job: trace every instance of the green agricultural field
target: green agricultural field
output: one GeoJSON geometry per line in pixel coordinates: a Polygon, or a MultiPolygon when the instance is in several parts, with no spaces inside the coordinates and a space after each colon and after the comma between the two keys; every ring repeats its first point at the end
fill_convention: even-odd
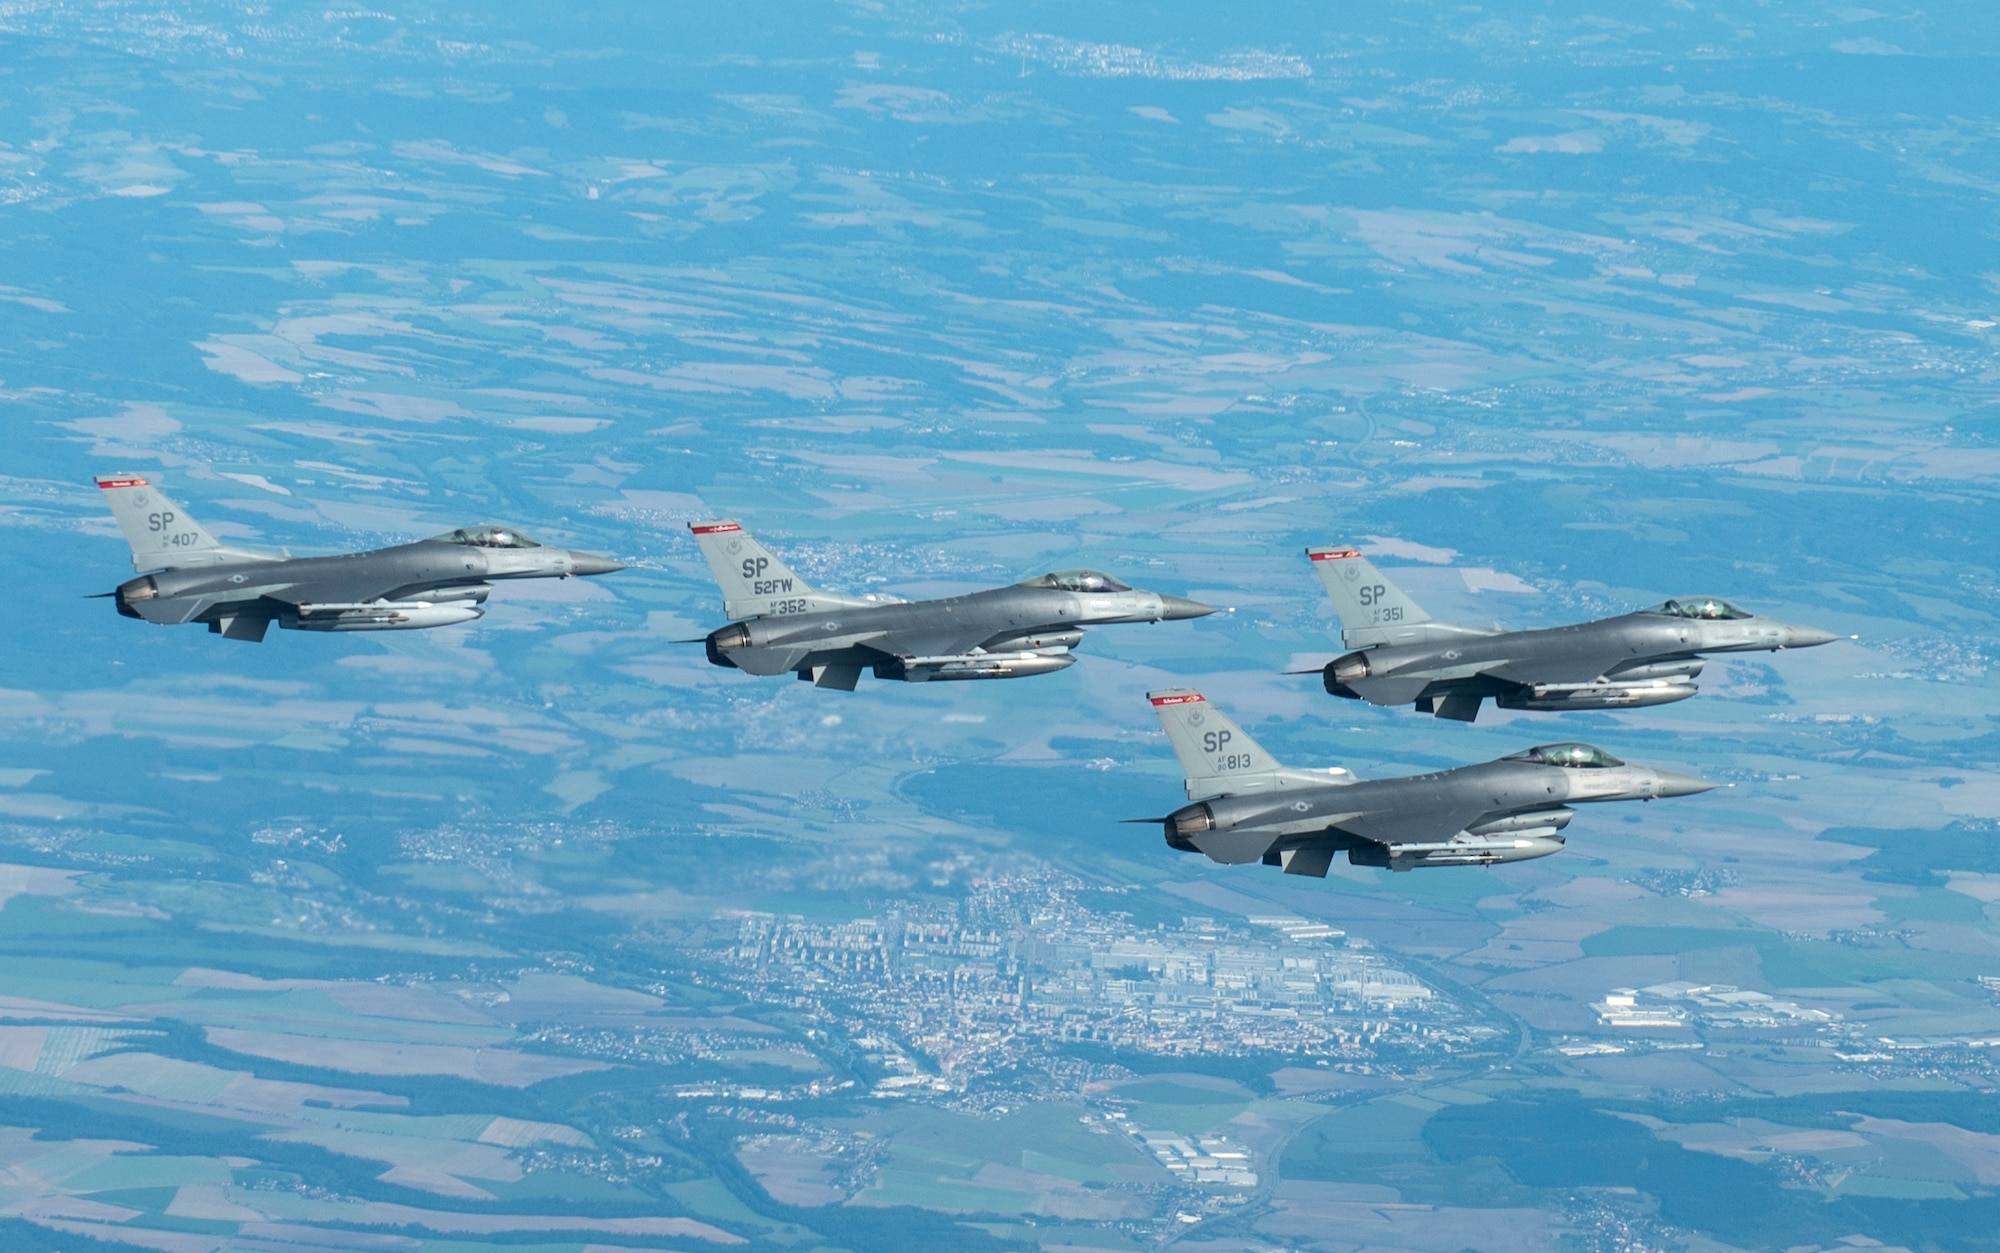
{"type": "Polygon", "coordinates": [[[1442,1105],[1419,1099],[1391,1097],[1336,1111],[1310,1125],[1290,1142],[1279,1167],[1284,1178],[1338,1181],[1354,1179],[1365,1173],[1372,1163],[1391,1158],[1421,1158],[1426,1152],[1422,1139],[1423,1127],[1442,1105]]]}

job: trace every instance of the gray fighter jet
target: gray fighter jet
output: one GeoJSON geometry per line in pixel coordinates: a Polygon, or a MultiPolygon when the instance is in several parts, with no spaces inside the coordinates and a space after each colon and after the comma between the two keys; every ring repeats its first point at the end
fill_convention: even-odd
{"type": "Polygon", "coordinates": [[[932,601],[905,603],[881,597],[842,596],[813,589],[734,520],[711,519],[688,524],[724,595],[724,612],[735,621],[709,634],[704,641],[710,662],[764,677],[791,672],[819,687],[853,691],[864,668],[880,679],[914,682],[1011,678],[1053,672],[1071,665],[1087,624],[1192,619],[1215,612],[1215,608],[1192,600],[1132,588],[1108,575],[1088,570],[1062,570],[1007,587],[932,601]]]}
{"type": "Polygon", "coordinates": [[[1178,689],[1148,693],[1187,775],[1188,804],[1162,819],[1131,820],[1164,823],[1166,842],[1177,850],[1202,852],[1217,863],[1278,865],[1288,874],[1325,877],[1335,854],[1345,851],[1351,864],[1403,871],[1424,867],[1483,865],[1532,859],[1559,852],[1575,804],[1692,795],[1715,786],[1698,778],[1630,764],[1584,743],[1542,745],[1490,762],[1416,776],[1360,781],[1343,769],[1286,769],[1196,690],[1178,689]]]}
{"type": "Polygon", "coordinates": [[[1343,624],[1343,645],[1352,651],[1327,664],[1322,671],[1327,692],[1384,706],[1413,703],[1417,710],[1471,723],[1488,696],[1501,708],[1541,711],[1629,708],[1669,703],[1695,696],[1705,653],[1769,651],[1815,646],[1838,639],[1833,633],[1756,616],[1712,596],[1681,599],[1620,616],[1557,628],[1503,632],[1436,622],[1352,547],[1317,547],[1306,550],[1343,624]]]}
{"type": "Polygon", "coordinates": [[[260,642],[273,622],[287,629],[336,632],[417,629],[464,623],[482,617],[493,580],[606,574],[626,567],[600,556],[540,545],[512,527],[486,525],[460,529],[424,541],[365,552],[308,558],[225,546],[144,478],[130,473],[98,476],[96,480],[131,548],[134,569],[145,573],[111,592],[120,614],[159,624],[205,623],[211,632],[230,639],[260,642]]]}

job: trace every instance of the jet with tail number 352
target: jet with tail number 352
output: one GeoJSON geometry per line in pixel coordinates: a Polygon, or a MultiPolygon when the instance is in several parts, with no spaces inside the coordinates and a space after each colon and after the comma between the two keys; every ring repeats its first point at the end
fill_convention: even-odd
{"type": "Polygon", "coordinates": [[[852,692],[865,669],[879,679],[918,682],[1012,678],[1053,672],[1072,665],[1086,625],[1189,619],[1215,613],[1214,607],[1188,599],[1133,588],[1108,575],[1088,570],[1062,570],[1007,587],[936,600],[904,603],[885,598],[846,596],[815,590],[734,520],[712,519],[688,524],[722,591],[725,613],[735,621],[710,633],[704,640],[710,662],[765,677],[791,673],[820,687],[852,692]]]}
{"type": "Polygon", "coordinates": [[[1555,628],[1506,632],[1436,622],[1353,547],[1314,547],[1307,552],[1343,625],[1342,642],[1351,651],[1323,667],[1324,687],[1331,694],[1385,706],[1408,704],[1442,718],[1473,722],[1486,698],[1507,709],[1554,711],[1631,708],[1669,703],[1694,696],[1707,653],[1788,650],[1828,643],[1839,637],[1825,631],[1757,616],[1714,597],[1683,598],[1619,616],[1555,628]]]}

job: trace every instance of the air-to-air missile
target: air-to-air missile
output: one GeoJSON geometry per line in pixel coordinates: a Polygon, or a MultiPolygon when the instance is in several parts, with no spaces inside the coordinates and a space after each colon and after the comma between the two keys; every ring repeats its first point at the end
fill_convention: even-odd
{"type": "Polygon", "coordinates": [[[1829,643],[1839,637],[1822,630],[1760,617],[1714,597],[1682,598],[1624,615],[1556,628],[1505,632],[1436,622],[1352,547],[1315,547],[1307,550],[1342,623],[1342,643],[1350,651],[1322,668],[1328,693],[1384,706],[1409,704],[1439,717],[1471,722],[1488,696],[1501,708],[1538,711],[1613,709],[1665,704],[1695,696],[1705,654],[1793,649],[1829,643]]]}
{"type": "Polygon", "coordinates": [[[1528,860],[1559,852],[1576,804],[1693,795],[1715,786],[1698,778],[1626,763],[1591,745],[1571,742],[1538,746],[1494,761],[1421,775],[1362,781],[1343,769],[1289,769],[1281,766],[1233,721],[1193,690],[1175,689],[1148,693],[1186,774],[1185,791],[1192,802],[1161,819],[1129,820],[1163,823],[1167,843],[1177,850],[1202,852],[1217,863],[1277,865],[1286,873],[1325,877],[1335,855],[1344,851],[1352,864],[1402,871],[1425,867],[1479,865],[1528,860]]]}
{"type": "Polygon", "coordinates": [[[134,569],[143,573],[110,593],[120,614],[158,624],[205,623],[211,632],[233,640],[262,641],[271,623],[287,629],[339,632],[420,629],[464,623],[481,617],[494,580],[606,574],[626,567],[603,557],[541,545],[510,526],[484,525],[458,529],[427,540],[364,552],[305,558],[224,545],[143,477],[129,473],[97,476],[97,482],[131,548],[134,569]]]}
{"type": "Polygon", "coordinates": [[[1071,665],[1087,625],[1189,619],[1215,613],[1214,607],[1188,599],[1133,588],[1108,575],[1089,570],[1062,570],[1010,586],[932,601],[898,602],[887,598],[846,596],[815,590],[733,520],[714,519],[688,524],[722,591],[726,615],[735,621],[710,633],[704,640],[710,662],[762,677],[791,673],[820,687],[853,691],[864,669],[879,679],[917,682],[1014,678],[1053,672],[1071,665]]]}

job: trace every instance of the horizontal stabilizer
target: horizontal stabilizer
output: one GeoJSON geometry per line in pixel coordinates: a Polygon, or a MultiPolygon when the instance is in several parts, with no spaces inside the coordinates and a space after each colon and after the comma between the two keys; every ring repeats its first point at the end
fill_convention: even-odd
{"type": "Polygon", "coordinates": [[[1346,685],[1368,703],[1380,706],[1397,706],[1414,702],[1432,682],[1430,676],[1422,675],[1403,677],[1389,675],[1348,680],[1346,685]]]}
{"type": "Polygon", "coordinates": [[[1280,836],[1273,829],[1260,827],[1247,827],[1224,831],[1214,831],[1190,836],[1190,842],[1213,861],[1223,864],[1245,864],[1258,862],[1280,836]]]}

